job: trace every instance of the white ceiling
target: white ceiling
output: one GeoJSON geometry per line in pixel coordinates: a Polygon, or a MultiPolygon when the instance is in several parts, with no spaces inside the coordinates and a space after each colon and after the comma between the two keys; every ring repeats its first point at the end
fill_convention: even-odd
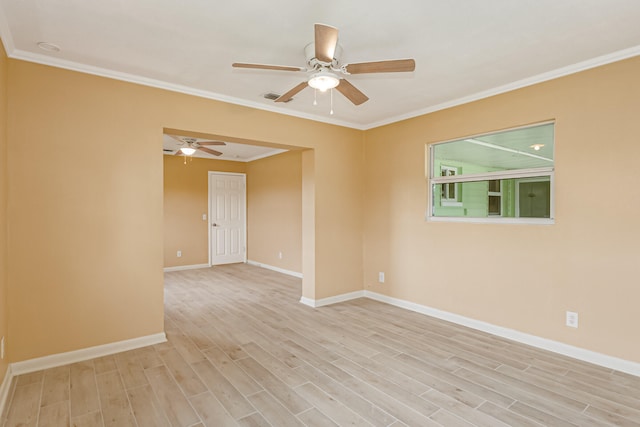
{"type": "Polygon", "coordinates": [[[395,0],[327,0],[314,2],[295,0],[240,0],[232,1],[191,0],[173,1],[163,0],[0,0],[0,34],[10,57],[59,66],[335,124],[366,129],[640,54],[640,0],[395,0]],[[344,48],[342,63],[415,57],[416,72],[349,76],[349,81],[371,98],[363,105],[355,107],[337,92],[334,97],[334,116],[329,116],[329,96],[323,93],[313,107],[313,91],[307,87],[291,103],[275,103],[260,96],[267,92],[283,93],[305,80],[305,73],[233,69],[231,63],[240,61],[305,67],[304,46],[313,40],[313,24],[319,22],[339,27],[339,42],[344,48]],[[41,40],[60,46],[61,52],[46,52],[36,46],[41,40]]]}

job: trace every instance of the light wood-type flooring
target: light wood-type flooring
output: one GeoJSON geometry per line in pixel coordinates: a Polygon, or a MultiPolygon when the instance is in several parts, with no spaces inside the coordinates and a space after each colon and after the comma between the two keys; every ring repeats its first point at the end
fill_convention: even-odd
{"type": "Polygon", "coordinates": [[[240,264],[165,274],[167,343],[16,377],[4,426],[276,426],[489,426],[640,426],[640,379],[370,300],[360,299],[316,309],[300,304],[301,280],[248,265],[240,264]]]}

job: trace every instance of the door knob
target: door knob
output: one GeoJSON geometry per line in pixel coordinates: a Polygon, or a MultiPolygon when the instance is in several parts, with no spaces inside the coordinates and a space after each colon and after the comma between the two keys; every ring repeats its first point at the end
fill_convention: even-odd
{"type": "Polygon", "coordinates": [[[212,223],[213,228],[214,227],[217,227],[219,225],[215,223],[212,223]]]}

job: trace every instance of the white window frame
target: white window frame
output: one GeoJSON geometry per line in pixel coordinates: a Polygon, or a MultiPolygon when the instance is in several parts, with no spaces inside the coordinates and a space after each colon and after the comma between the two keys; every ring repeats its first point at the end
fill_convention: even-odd
{"type": "MultiPolygon", "coordinates": [[[[427,182],[428,180],[428,205],[425,220],[433,222],[492,223],[517,224],[529,224],[550,225],[555,223],[555,190],[554,179],[555,167],[547,167],[511,170],[452,176],[434,176],[435,159],[434,154],[434,147],[440,144],[456,141],[465,138],[457,138],[450,140],[429,144],[428,149],[429,164],[427,182]],[[451,217],[434,215],[434,188],[439,184],[486,181],[498,179],[517,179],[522,180],[539,178],[540,177],[548,177],[550,184],[550,218],[530,218],[506,217],[494,215],[485,217],[451,217]]],[[[518,127],[467,137],[471,138],[525,128],[540,126],[556,122],[551,121],[518,127]]],[[[461,206],[462,202],[457,204],[461,206]]]]}
{"type": "MultiPolygon", "coordinates": [[[[441,197],[441,205],[444,207],[457,207],[462,206],[462,202],[458,200],[459,190],[459,184],[455,182],[454,187],[454,193],[453,197],[445,197],[447,198],[441,197]]],[[[458,176],[459,171],[458,167],[451,166],[441,165],[440,170],[441,171],[440,175],[442,178],[442,171],[447,171],[446,177],[452,176],[458,176]],[[448,172],[454,172],[454,174],[452,175],[448,172]]],[[[448,190],[446,190],[447,196],[451,196],[448,194],[448,190]]],[[[448,186],[444,187],[445,188],[449,188],[448,186]]]]}
{"type": "MultiPolygon", "coordinates": [[[[499,197],[500,199],[500,214],[492,214],[488,212],[487,215],[489,217],[502,217],[503,215],[503,207],[502,188],[503,188],[501,180],[491,180],[493,181],[497,181],[500,189],[501,190],[497,192],[493,191],[488,191],[487,194],[487,198],[494,197],[499,197]]],[[[489,180],[489,184],[490,186],[490,182],[489,180]]]]}

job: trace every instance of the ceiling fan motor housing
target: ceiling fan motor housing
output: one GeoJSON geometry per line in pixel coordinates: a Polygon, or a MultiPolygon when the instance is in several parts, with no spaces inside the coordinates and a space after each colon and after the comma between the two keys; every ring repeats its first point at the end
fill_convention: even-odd
{"type": "Polygon", "coordinates": [[[334,69],[338,68],[343,51],[342,45],[336,44],[332,62],[330,63],[326,63],[318,60],[315,56],[315,43],[313,42],[305,46],[304,51],[306,60],[309,67],[313,69],[317,69],[325,67],[329,67],[334,69]]]}

